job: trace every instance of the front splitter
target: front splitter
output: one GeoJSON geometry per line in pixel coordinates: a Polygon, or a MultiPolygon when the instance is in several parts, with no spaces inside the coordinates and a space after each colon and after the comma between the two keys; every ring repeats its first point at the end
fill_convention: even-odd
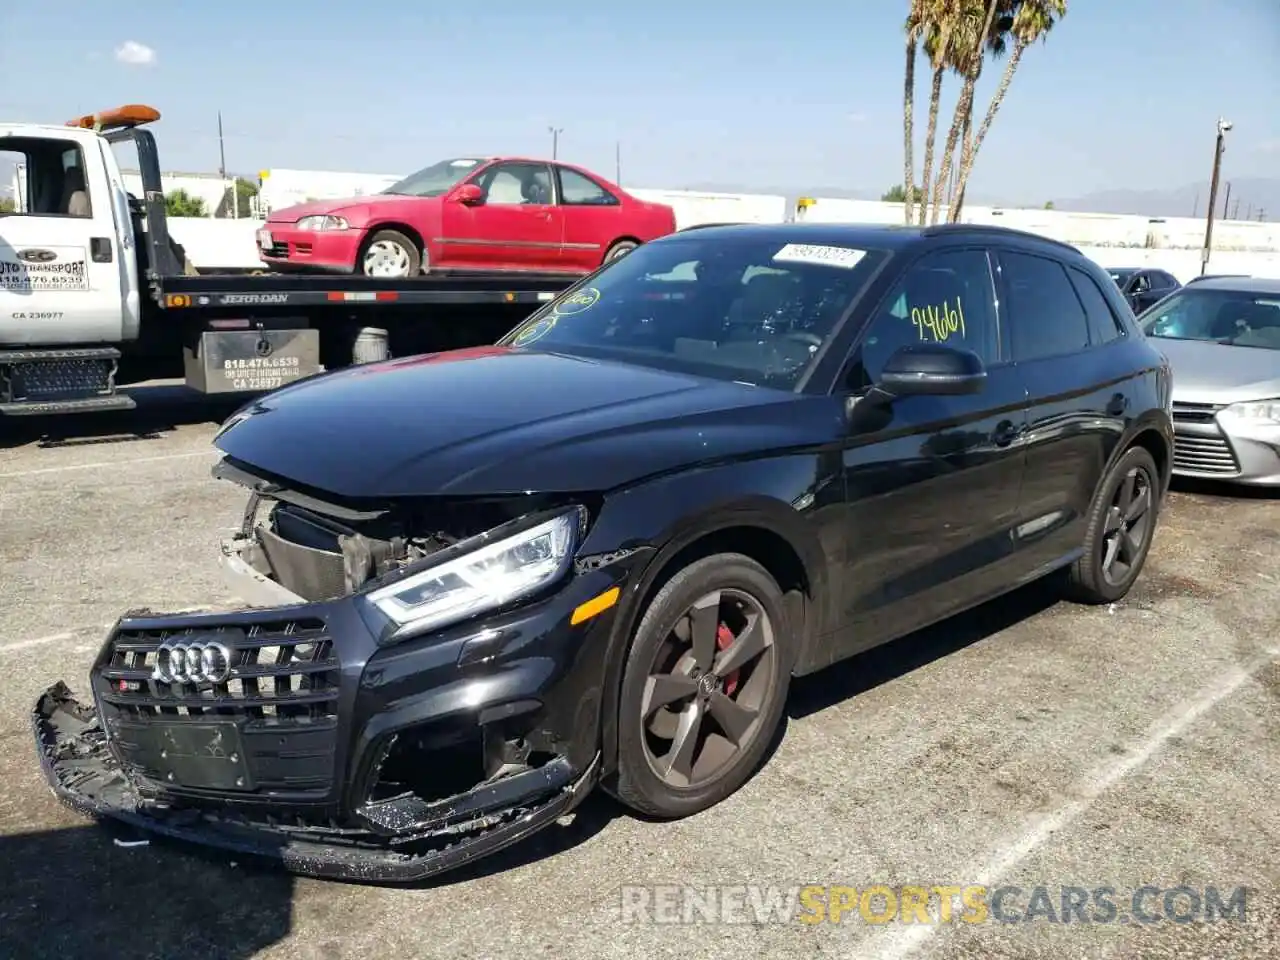
{"type": "Polygon", "coordinates": [[[69,807],[86,816],[125,823],[147,833],[275,862],[295,874],[370,883],[410,883],[470,864],[533,835],[574,809],[596,784],[600,756],[565,789],[534,806],[514,810],[510,818],[469,834],[460,834],[427,851],[397,849],[385,838],[365,831],[297,823],[289,826],[253,820],[228,812],[169,806],[163,799],[143,796],[127,777],[108,748],[106,733],[95,710],[79,703],[65,684],[59,681],[39,698],[32,713],[32,726],[43,773],[56,797],[69,807]]]}

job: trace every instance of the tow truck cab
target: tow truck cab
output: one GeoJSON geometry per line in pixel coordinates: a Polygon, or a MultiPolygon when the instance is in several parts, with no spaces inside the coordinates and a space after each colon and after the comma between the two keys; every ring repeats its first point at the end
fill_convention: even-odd
{"type": "Polygon", "coordinates": [[[15,209],[0,222],[0,340],[7,345],[118,342],[138,338],[141,319],[141,300],[135,224],[121,171],[105,137],[89,127],[0,124],[0,152],[17,160],[15,209]]]}
{"type": "Polygon", "coordinates": [[[145,126],[159,119],[159,112],[145,105],[129,105],[76,119],[62,126],[0,123],[0,158],[17,161],[15,209],[0,211],[0,416],[132,408],[135,401],[116,390],[119,382],[178,377],[203,393],[259,394],[330,368],[388,357],[393,344],[401,354],[491,344],[540,304],[572,284],[574,277],[532,273],[389,279],[357,277],[199,273],[169,235],[156,140],[145,126]],[[129,194],[113,148],[135,150],[143,196],[129,194]]]}

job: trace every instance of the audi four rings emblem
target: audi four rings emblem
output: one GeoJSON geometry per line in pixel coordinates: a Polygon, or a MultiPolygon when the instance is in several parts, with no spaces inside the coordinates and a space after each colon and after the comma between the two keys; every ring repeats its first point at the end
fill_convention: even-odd
{"type": "Polygon", "coordinates": [[[166,683],[222,683],[227,681],[231,675],[232,657],[231,649],[221,642],[177,639],[165,642],[158,648],[156,662],[152,675],[154,681],[166,683]]]}

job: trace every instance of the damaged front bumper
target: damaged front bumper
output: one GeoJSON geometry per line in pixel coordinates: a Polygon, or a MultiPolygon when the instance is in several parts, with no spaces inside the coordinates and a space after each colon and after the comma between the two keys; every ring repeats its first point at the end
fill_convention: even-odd
{"type": "Polygon", "coordinates": [[[61,681],[46,691],[32,711],[33,732],[44,775],[60,801],[85,814],[126,823],[154,834],[277,861],[294,873],[369,882],[410,882],[467,864],[527,837],[572,811],[599,779],[600,689],[612,615],[573,625],[567,613],[618,576],[601,570],[583,572],[555,597],[388,647],[380,647],[350,598],[305,602],[256,571],[242,544],[227,544],[221,560],[238,593],[272,605],[222,613],[127,615],[112,629],[90,672],[92,698],[79,702],[61,681]],[[176,642],[230,651],[230,678],[218,684],[163,683],[154,679],[160,648],[176,642]]]}
{"type": "Polygon", "coordinates": [[[33,710],[32,725],[43,772],[56,797],[70,808],[88,816],[118,821],[157,835],[249,856],[266,857],[302,875],[370,882],[412,882],[464,865],[522,840],[572,811],[594,785],[599,756],[583,771],[576,771],[561,757],[539,768],[474,790],[431,808],[422,802],[401,807],[383,825],[393,828],[390,834],[310,822],[302,816],[238,813],[233,808],[187,807],[138,788],[112,754],[97,711],[79,703],[65,685],[59,682],[44,693],[33,710]]]}

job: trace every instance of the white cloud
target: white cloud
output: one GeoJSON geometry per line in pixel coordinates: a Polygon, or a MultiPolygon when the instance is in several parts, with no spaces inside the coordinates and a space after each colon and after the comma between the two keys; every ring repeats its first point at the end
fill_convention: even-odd
{"type": "Polygon", "coordinates": [[[139,66],[149,66],[155,62],[156,54],[153,48],[133,40],[128,40],[115,49],[114,54],[117,61],[125,64],[139,66]]]}
{"type": "Polygon", "coordinates": [[[865,123],[868,119],[868,114],[860,112],[855,112],[848,115],[848,119],[851,123],[858,124],[865,123]]]}
{"type": "Polygon", "coordinates": [[[1265,154],[1280,154],[1280,138],[1275,138],[1266,140],[1259,144],[1258,150],[1265,154]]]}

